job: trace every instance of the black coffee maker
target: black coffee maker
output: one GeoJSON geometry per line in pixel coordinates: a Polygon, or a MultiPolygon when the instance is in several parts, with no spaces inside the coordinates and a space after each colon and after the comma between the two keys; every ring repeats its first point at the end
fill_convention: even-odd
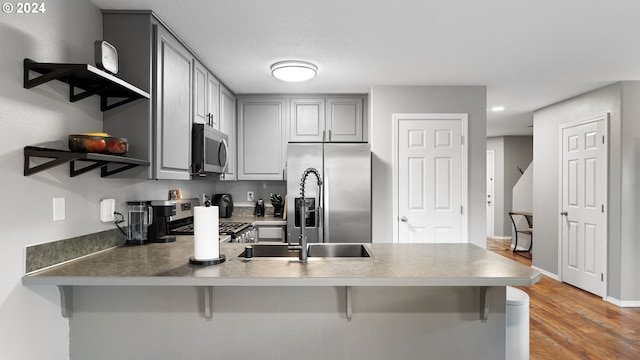
{"type": "Polygon", "coordinates": [[[255,216],[260,217],[264,217],[265,215],[265,205],[263,199],[259,199],[256,203],[254,212],[255,216]]]}
{"type": "Polygon", "coordinates": [[[153,222],[148,226],[148,241],[156,243],[167,243],[176,241],[176,236],[167,236],[167,224],[169,217],[176,214],[176,205],[174,201],[166,201],[158,200],[156,201],[151,201],[152,213],[153,222]]]}

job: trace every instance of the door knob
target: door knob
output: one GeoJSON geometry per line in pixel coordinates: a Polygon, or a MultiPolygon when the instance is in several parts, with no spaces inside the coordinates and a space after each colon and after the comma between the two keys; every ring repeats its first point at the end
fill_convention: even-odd
{"type": "Polygon", "coordinates": [[[568,212],[567,211],[563,211],[559,213],[561,214],[560,215],[564,216],[568,216],[568,212]]]}
{"type": "Polygon", "coordinates": [[[407,217],[403,216],[401,219],[402,222],[407,222],[408,221],[407,217]]]}

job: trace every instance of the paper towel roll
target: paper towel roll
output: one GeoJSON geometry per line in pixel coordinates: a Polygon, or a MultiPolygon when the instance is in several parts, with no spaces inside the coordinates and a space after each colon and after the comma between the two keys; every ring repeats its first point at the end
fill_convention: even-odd
{"type": "Polygon", "coordinates": [[[203,206],[196,206],[194,209],[194,258],[197,260],[210,260],[219,258],[219,208],[216,206],[211,206],[207,207],[203,206]]]}

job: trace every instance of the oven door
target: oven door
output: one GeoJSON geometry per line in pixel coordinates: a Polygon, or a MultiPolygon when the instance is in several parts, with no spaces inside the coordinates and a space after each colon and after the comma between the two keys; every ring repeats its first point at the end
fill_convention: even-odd
{"type": "Polygon", "coordinates": [[[193,124],[193,152],[192,156],[193,160],[192,170],[194,174],[213,173],[226,173],[228,165],[228,152],[227,135],[203,124],[193,124]]]}

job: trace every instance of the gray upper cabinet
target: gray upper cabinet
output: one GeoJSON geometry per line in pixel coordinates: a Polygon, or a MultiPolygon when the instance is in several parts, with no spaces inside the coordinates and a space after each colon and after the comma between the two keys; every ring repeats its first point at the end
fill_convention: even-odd
{"type": "Polygon", "coordinates": [[[194,56],[150,11],[131,11],[103,10],[103,38],[117,48],[119,57],[119,70],[118,77],[152,94],[151,101],[145,102],[134,102],[122,106],[116,111],[112,111],[103,114],[104,130],[113,135],[127,138],[129,142],[128,156],[149,161],[152,165],[147,168],[135,168],[118,174],[114,176],[154,179],[190,179],[191,153],[191,126],[193,115],[192,85],[194,56]]]}
{"type": "Polygon", "coordinates": [[[238,163],[237,176],[238,180],[284,180],[285,156],[286,149],[285,132],[285,114],[286,98],[255,97],[238,98],[238,163]]]}
{"type": "Polygon", "coordinates": [[[237,174],[236,170],[237,156],[236,113],[236,98],[232,92],[222,85],[221,84],[220,89],[219,106],[220,104],[220,131],[228,135],[228,163],[227,172],[220,176],[221,180],[237,180],[237,174]]]}
{"type": "Polygon", "coordinates": [[[326,99],[326,122],[328,130],[327,141],[334,142],[364,142],[363,119],[363,99],[360,97],[337,97],[326,99]]]}
{"type": "Polygon", "coordinates": [[[290,98],[290,114],[288,132],[288,141],[293,142],[362,142],[366,141],[364,134],[363,97],[346,97],[339,96],[326,98],[290,98]]]}
{"type": "Polygon", "coordinates": [[[191,163],[191,94],[192,64],[193,58],[189,51],[185,48],[165,29],[161,25],[156,25],[157,33],[157,47],[158,51],[156,55],[157,87],[154,99],[157,107],[156,112],[155,142],[156,166],[155,177],[159,179],[189,179],[191,163]]]}
{"type": "Polygon", "coordinates": [[[219,109],[220,93],[220,87],[221,85],[217,78],[209,71],[207,74],[207,110],[209,114],[210,124],[214,129],[220,130],[220,118],[221,114],[219,109]]]}
{"type": "Polygon", "coordinates": [[[198,61],[194,59],[194,71],[193,82],[194,86],[193,91],[194,105],[193,122],[206,125],[220,131],[219,93],[220,83],[214,75],[203,65],[198,61]]]}
{"type": "Polygon", "coordinates": [[[209,114],[207,110],[207,79],[208,71],[199,61],[194,61],[193,74],[193,123],[204,124],[209,123],[209,114]]]}
{"type": "Polygon", "coordinates": [[[326,138],[325,115],[325,99],[290,99],[290,106],[289,141],[296,142],[323,142],[326,138]]]}

